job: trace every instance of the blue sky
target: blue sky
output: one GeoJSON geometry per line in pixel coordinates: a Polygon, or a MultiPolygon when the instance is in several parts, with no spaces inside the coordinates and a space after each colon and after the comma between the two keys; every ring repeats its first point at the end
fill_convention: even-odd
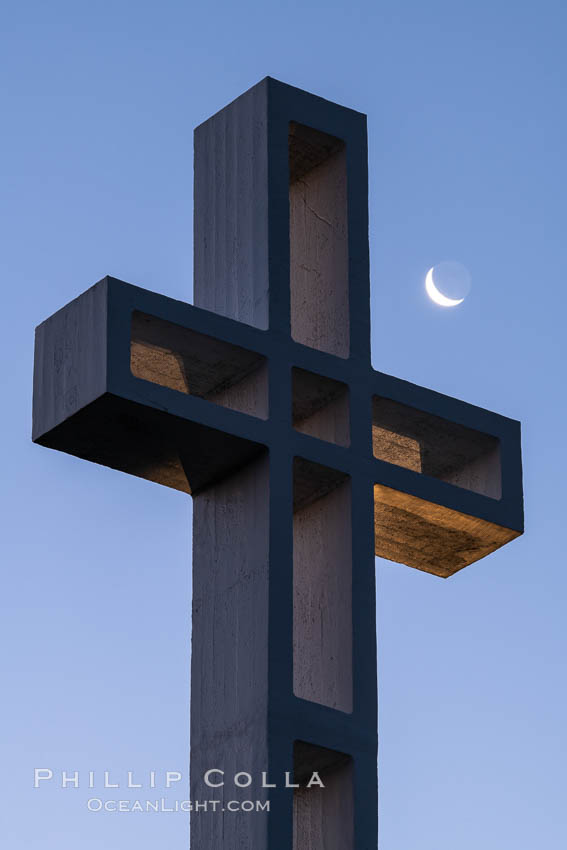
{"type": "Polygon", "coordinates": [[[20,0],[3,8],[0,162],[4,373],[2,523],[2,801],[4,842],[14,850],[187,846],[188,824],[185,815],[105,815],[86,812],[87,790],[33,789],[33,770],[187,770],[188,736],[191,505],[182,494],[30,444],[33,329],[36,324],[106,274],[188,301],[192,291],[192,128],[267,74],[368,113],[369,122],[373,359],[376,368],[523,420],[526,536],[446,582],[389,562],[377,561],[380,710],[380,850],[518,850],[558,846],[565,840],[566,574],[564,567],[565,418],[564,374],[566,138],[564,46],[567,14],[561,2],[431,2],[267,3],[31,2],[20,0]],[[461,261],[472,271],[473,290],[461,308],[442,311],[425,299],[422,279],[430,266],[445,259],[461,261]]]}

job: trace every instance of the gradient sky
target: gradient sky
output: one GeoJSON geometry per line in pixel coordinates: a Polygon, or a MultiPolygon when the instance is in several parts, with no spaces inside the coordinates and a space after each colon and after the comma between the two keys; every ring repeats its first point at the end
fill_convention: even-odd
{"type": "Polygon", "coordinates": [[[33,445],[30,440],[33,327],[106,274],[182,299],[192,298],[192,129],[267,74],[369,114],[370,218],[374,367],[523,421],[526,536],[447,581],[378,560],[380,850],[522,850],[562,846],[567,830],[565,799],[566,705],[565,435],[566,183],[565,47],[567,15],[563,2],[401,0],[385,2],[133,2],[16,2],[3,7],[0,256],[3,305],[2,617],[2,837],[10,850],[113,850],[187,847],[188,819],[181,814],[96,814],[85,811],[88,789],[32,788],[33,767],[72,770],[188,770],[188,737],[191,503],[186,495],[33,445]],[[440,260],[459,260],[472,271],[473,290],[461,308],[444,311],[425,299],[424,272],[440,260]]]}

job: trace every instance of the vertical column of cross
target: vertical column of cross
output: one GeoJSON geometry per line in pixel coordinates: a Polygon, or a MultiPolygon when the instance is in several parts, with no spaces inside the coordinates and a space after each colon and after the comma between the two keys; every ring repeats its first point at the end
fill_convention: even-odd
{"type": "MultiPolygon", "coordinates": [[[[268,100],[270,292],[270,330],[332,357],[320,362],[332,372],[334,357],[347,361],[351,451],[346,479],[343,470],[323,469],[302,458],[294,458],[293,577],[290,585],[290,566],[282,560],[270,582],[277,633],[270,636],[272,651],[277,647],[278,661],[270,667],[270,757],[282,769],[293,748],[295,779],[301,785],[315,769],[325,782],[325,790],[299,789],[294,793],[292,836],[289,832],[289,796],[277,802],[287,816],[270,824],[270,848],[304,850],[317,846],[330,850],[360,850],[377,846],[377,715],[375,591],[372,484],[368,461],[371,454],[370,345],[366,116],[272,80],[268,100]],[[310,475],[322,497],[301,502],[310,475]],[[290,595],[294,612],[289,615],[290,595]]],[[[285,368],[295,366],[293,344],[285,368]]]]}
{"type": "Polygon", "coordinates": [[[348,171],[349,245],[349,285],[352,341],[351,350],[350,412],[351,444],[353,453],[351,469],[352,484],[353,608],[353,722],[357,731],[353,737],[354,779],[354,840],[356,849],[376,848],[378,843],[377,728],[376,597],[375,579],[373,483],[367,464],[372,451],[372,420],[371,399],[368,390],[371,367],[370,334],[370,282],[368,232],[368,166],[366,116],[353,114],[351,143],[347,147],[348,171]]]}
{"type": "Polygon", "coordinates": [[[194,499],[194,589],[192,677],[192,798],[200,799],[202,772],[220,764],[227,773],[242,770],[259,777],[264,770],[278,788],[246,790],[254,799],[269,794],[270,815],[192,817],[192,845],[225,850],[242,845],[254,850],[299,850],[314,846],[361,850],[376,845],[376,692],[374,583],[370,486],[364,454],[370,452],[370,403],[366,393],[369,364],[369,301],[366,150],[366,117],[268,78],[198,128],[195,135],[195,304],[268,330],[270,446],[267,456],[194,499]],[[350,390],[352,452],[349,473],[326,470],[342,483],[314,504],[306,503],[301,491],[315,467],[294,456],[291,414],[295,341],[352,364],[350,390]],[[301,785],[317,770],[327,787],[320,792],[282,788],[286,771],[301,785]],[[315,638],[306,613],[310,606],[321,618],[319,632],[331,633],[331,640],[315,638]],[[328,537],[325,548],[316,546],[316,534],[328,537]]]}
{"type": "MultiPolygon", "coordinates": [[[[195,812],[191,818],[191,847],[212,850],[230,850],[241,846],[256,850],[267,850],[268,814],[225,811],[232,800],[265,800],[268,790],[257,787],[262,773],[268,769],[269,588],[270,578],[270,456],[266,455],[193,498],[193,613],[191,691],[191,799],[220,799],[217,811],[195,812]],[[213,790],[204,784],[203,775],[211,769],[224,771],[226,784],[213,790]],[[254,776],[254,785],[237,790],[232,779],[238,772],[254,776]]],[[[260,84],[199,126],[195,132],[194,177],[194,304],[259,328],[268,328],[269,308],[266,110],[266,87],[260,84]]],[[[213,774],[215,785],[223,777],[213,774]]]]}

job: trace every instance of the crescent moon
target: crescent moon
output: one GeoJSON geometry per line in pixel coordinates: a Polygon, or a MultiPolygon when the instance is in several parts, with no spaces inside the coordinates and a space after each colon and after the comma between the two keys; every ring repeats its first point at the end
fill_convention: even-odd
{"type": "Polygon", "coordinates": [[[427,273],[425,280],[425,288],[428,295],[431,299],[433,301],[439,305],[445,307],[453,307],[461,304],[464,300],[464,298],[456,299],[449,298],[440,292],[435,285],[433,278],[434,266],[427,273]]]}

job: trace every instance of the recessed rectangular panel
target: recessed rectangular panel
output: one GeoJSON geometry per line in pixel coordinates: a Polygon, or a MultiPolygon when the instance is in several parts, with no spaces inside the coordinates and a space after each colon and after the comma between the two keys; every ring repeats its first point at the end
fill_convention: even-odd
{"type": "Polygon", "coordinates": [[[293,518],[293,667],[294,695],[345,712],[352,712],[352,568],[351,479],[338,472],[296,458],[294,466],[294,492],[296,508],[293,518]]]}
{"type": "Polygon", "coordinates": [[[354,817],[353,762],[349,756],[343,753],[296,740],[294,747],[294,781],[301,786],[294,790],[293,811],[293,850],[351,850],[354,846],[354,817]],[[321,781],[323,788],[316,782],[309,787],[315,772],[321,781]]]}
{"type": "Polygon", "coordinates": [[[298,368],[292,368],[292,417],[294,428],[302,433],[343,446],[350,446],[349,403],[348,387],[344,383],[298,368]]]}
{"type": "Polygon", "coordinates": [[[495,437],[386,398],[375,396],[373,400],[373,453],[376,458],[447,482],[459,487],[497,499],[501,499],[501,472],[499,440],[495,437]]]}
{"type": "Polygon", "coordinates": [[[350,348],[348,274],[347,182],[346,149],[342,140],[292,121],[289,126],[289,174],[291,331],[293,339],[305,345],[346,358],[350,348]]]}
{"type": "Polygon", "coordinates": [[[519,535],[519,532],[376,483],[374,487],[375,517],[375,555],[443,577],[447,577],[468,565],[484,557],[519,535]]]}
{"type": "Polygon", "coordinates": [[[267,363],[264,357],[256,353],[138,311],[132,313],[131,338],[131,371],[134,376],[183,393],[194,395],[224,407],[266,419],[268,415],[268,404],[267,363]]]}

